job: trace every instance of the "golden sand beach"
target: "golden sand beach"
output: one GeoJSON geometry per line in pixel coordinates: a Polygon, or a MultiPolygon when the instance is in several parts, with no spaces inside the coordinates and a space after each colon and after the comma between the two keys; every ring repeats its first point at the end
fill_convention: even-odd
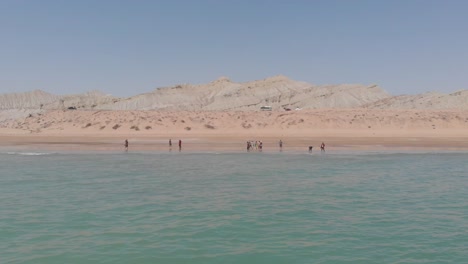
{"type": "Polygon", "coordinates": [[[56,110],[4,123],[0,131],[0,146],[31,147],[53,149],[99,150],[121,150],[125,139],[129,140],[131,150],[168,150],[168,139],[173,140],[173,148],[177,148],[177,140],[183,140],[183,150],[211,150],[244,151],[248,140],[256,140],[264,142],[264,151],[277,151],[280,138],[284,143],[283,150],[307,150],[308,145],[317,148],[324,141],[329,149],[377,149],[388,148],[425,149],[468,149],[468,111],[460,110],[386,110],[350,109],[319,109],[315,110],[259,112],[255,111],[130,111],[56,110]]]}

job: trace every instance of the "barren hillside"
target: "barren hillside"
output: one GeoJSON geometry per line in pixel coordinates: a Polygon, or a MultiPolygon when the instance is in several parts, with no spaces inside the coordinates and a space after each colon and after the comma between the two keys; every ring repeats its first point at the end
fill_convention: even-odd
{"type": "Polygon", "coordinates": [[[286,108],[356,108],[391,96],[376,85],[367,86],[361,85],[338,85],[318,86],[302,82],[291,80],[284,76],[276,76],[267,79],[242,83],[235,83],[226,78],[220,78],[207,84],[194,85],[188,84],[159,88],[152,92],[138,95],[127,98],[117,98],[97,92],[75,95],[63,96],[53,95],[40,91],[36,91],[28,93],[8,94],[0,96],[0,109],[41,109],[54,110],[72,108],[82,109],[121,110],[151,110],[155,109],[180,110],[257,110],[262,106],[267,105],[272,106],[273,110],[282,110],[286,108]]]}
{"type": "Polygon", "coordinates": [[[258,110],[263,106],[271,106],[274,111],[283,111],[287,109],[348,109],[355,108],[378,109],[468,109],[468,91],[464,90],[450,94],[432,93],[413,95],[392,96],[376,85],[343,84],[339,85],[316,85],[292,80],[280,75],[265,79],[242,83],[233,82],[227,78],[223,77],[209,83],[196,85],[186,84],[160,88],[148,93],[141,94],[126,98],[118,98],[98,92],[91,92],[75,95],[54,95],[38,90],[31,92],[0,95],[0,120],[27,116],[38,111],[75,109],[90,110],[157,110],[180,111],[243,111],[258,110]]]}

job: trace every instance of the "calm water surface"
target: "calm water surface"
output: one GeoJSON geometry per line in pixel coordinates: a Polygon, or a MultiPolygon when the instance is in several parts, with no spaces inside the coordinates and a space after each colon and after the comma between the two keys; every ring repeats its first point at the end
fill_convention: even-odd
{"type": "Polygon", "coordinates": [[[468,154],[455,153],[401,154],[323,155],[239,153],[130,153],[124,154],[74,153],[58,153],[46,155],[34,155],[30,153],[0,153],[0,263],[271,263],[468,263],[468,154]]]}

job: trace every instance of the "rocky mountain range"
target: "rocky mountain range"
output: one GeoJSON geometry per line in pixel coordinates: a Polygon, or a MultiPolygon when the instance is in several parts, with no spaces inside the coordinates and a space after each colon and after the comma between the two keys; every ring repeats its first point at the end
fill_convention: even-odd
{"type": "Polygon", "coordinates": [[[263,106],[270,106],[273,110],[341,108],[392,109],[457,109],[468,110],[468,91],[464,90],[449,94],[445,94],[433,92],[415,95],[408,95],[392,96],[377,85],[344,84],[336,85],[316,85],[292,80],[284,76],[276,76],[266,79],[242,83],[237,83],[223,77],[209,83],[196,85],[186,84],[160,88],[148,93],[141,94],[126,98],[120,98],[94,91],[83,94],[61,96],[38,90],[22,93],[0,94],[0,104],[1,116],[48,110],[72,109],[91,110],[168,110],[175,111],[179,110],[188,111],[239,111],[258,110],[263,106]]]}

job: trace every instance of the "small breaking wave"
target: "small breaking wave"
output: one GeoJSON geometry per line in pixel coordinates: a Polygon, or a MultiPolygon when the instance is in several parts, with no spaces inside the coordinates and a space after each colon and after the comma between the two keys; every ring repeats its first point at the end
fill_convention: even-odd
{"type": "Polygon", "coordinates": [[[38,152],[6,152],[5,154],[9,155],[13,155],[28,156],[38,156],[51,155],[55,153],[38,152]]]}

